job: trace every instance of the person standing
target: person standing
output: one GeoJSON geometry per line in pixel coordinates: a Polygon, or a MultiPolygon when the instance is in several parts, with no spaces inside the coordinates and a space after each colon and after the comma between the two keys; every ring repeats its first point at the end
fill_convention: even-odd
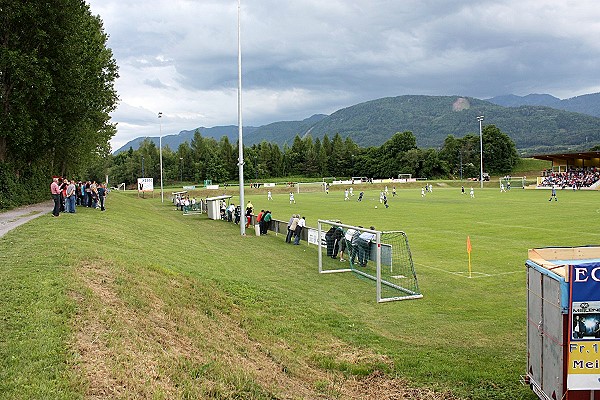
{"type": "Polygon", "coordinates": [[[290,242],[288,243],[291,243],[291,237],[296,233],[296,229],[298,225],[299,219],[299,215],[294,215],[289,229],[290,233],[290,242]]]}
{"type": "Polygon", "coordinates": [[[290,192],[289,196],[290,204],[296,204],[294,196],[294,193],[292,192],[290,192]]]}
{"type": "Polygon", "coordinates": [[[361,202],[363,197],[364,193],[362,190],[359,194],[359,196],[357,200],[359,202],[361,202]]]}
{"type": "Polygon", "coordinates": [[[245,227],[248,228],[250,225],[252,219],[253,211],[253,206],[251,202],[250,201],[247,203],[245,215],[246,217],[246,223],[245,227]]]}
{"type": "Polygon", "coordinates": [[[551,195],[549,201],[552,201],[553,198],[556,202],[557,201],[556,190],[556,189],[555,185],[552,185],[551,191],[551,195]]]}
{"type": "Polygon", "coordinates": [[[50,189],[51,193],[54,203],[54,207],[52,213],[53,217],[58,217],[60,214],[60,188],[58,182],[58,178],[57,176],[53,176],[53,180],[50,186],[50,189]]]}
{"type": "Polygon", "coordinates": [[[60,212],[65,212],[66,210],[66,200],[67,196],[66,195],[67,188],[69,181],[65,178],[59,178],[58,184],[59,184],[61,198],[60,201],[60,212]]]}
{"type": "Polygon", "coordinates": [[[270,226],[270,223],[272,219],[271,211],[270,210],[266,210],[264,214],[262,219],[263,223],[263,229],[261,232],[262,235],[267,235],[268,230],[270,226]]]}
{"type": "Polygon", "coordinates": [[[105,211],[105,206],[106,188],[104,184],[100,183],[97,188],[97,193],[99,201],[101,211],[105,211]]]}
{"type": "Polygon", "coordinates": [[[266,200],[273,200],[272,195],[272,193],[269,189],[268,194],[268,199],[266,200]]]}
{"type": "MultiPolygon", "coordinates": [[[[375,234],[368,232],[362,232],[358,238],[358,262],[361,267],[367,267],[367,262],[369,258],[370,252],[370,244],[373,239],[375,239],[375,234]]],[[[369,230],[376,230],[372,225],[369,230]]]]}
{"type": "Polygon", "coordinates": [[[295,245],[299,245],[300,243],[301,233],[304,228],[306,224],[305,218],[303,215],[298,221],[295,231],[295,239],[293,244],[295,245]]]}
{"type": "Polygon", "coordinates": [[[470,197],[473,198],[474,198],[474,190],[472,186],[470,189],[470,197]]]}
{"type": "Polygon", "coordinates": [[[66,193],[66,211],[69,213],[75,213],[76,211],[75,207],[76,205],[76,191],[75,180],[71,180],[67,186],[66,193]]]}
{"type": "Polygon", "coordinates": [[[98,205],[98,199],[97,184],[95,180],[90,184],[90,193],[92,201],[91,208],[99,208],[98,205]]]}
{"type": "Polygon", "coordinates": [[[259,233],[262,234],[264,228],[264,224],[263,217],[265,213],[265,211],[266,210],[262,209],[261,210],[257,216],[256,221],[258,223],[259,227],[259,233]]]}
{"type": "Polygon", "coordinates": [[[291,226],[293,222],[295,215],[292,215],[289,220],[287,227],[286,243],[291,243],[291,240],[293,233],[291,226]]]}
{"type": "Polygon", "coordinates": [[[345,197],[344,196],[344,201],[350,200],[349,199],[349,191],[347,188],[344,193],[345,197]]]}
{"type": "Polygon", "coordinates": [[[396,195],[396,187],[394,186],[392,190],[392,194],[394,198],[396,195]]]}

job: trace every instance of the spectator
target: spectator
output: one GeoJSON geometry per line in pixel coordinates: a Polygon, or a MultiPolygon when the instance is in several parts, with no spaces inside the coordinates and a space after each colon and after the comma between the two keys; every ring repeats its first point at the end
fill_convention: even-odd
{"type": "Polygon", "coordinates": [[[293,244],[295,245],[299,245],[300,243],[301,233],[304,228],[306,223],[305,218],[303,215],[298,221],[295,231],[295,240],[293,244]]]}
{"type": "MultiPolygon", "coordinates": [[[[296,229],[300,220],[299,215],[294,215],[292,222],[289,229],[293,236],[296,232],[296,229]]],[[[291,236],[290,238],[290,243],[291,241],[291,236]]]]}
{"type": "Polygon", "coordinates": [[[257,216],[256,221],[257,222],[259,226],[259,231],[261,235],[263,231],[263,224],[264,226],[263,217],[265,212],[262,208],[261,210],[257,216]]]}
{"type": "Polygon", "coordinates": [[[75,208],[76,202],[76,189],[75,182],[71,180],[68,184],[66,191],[66,211],[69,213],[74,213],[76,212],[75,208]]]}
{"type": "Polygon", "coordinates": [[[287,228],[286,243],[291,243],[291,239],[293,234],[293,230],[291,228],[295,215],[292,215],[287,225],[287,228]]]}
{"type": "Polygon", "coordinates": [[[266,210],[264,215],[263,216],[262,220],[263,224],[263,228],[261,232],[262,235],[267,235],[267,232],[270,226],[270,225],[272,218],[271,212],[270,210],[266,210]]]}
{"type": "Polygon", "coordinates": [[[60,188],[58,182],[58,178],[57,176],[53,176],[53,180],[50,186],[51,193],[54,203],[54,207],[52,213],[53,217],[58,217],[60,214],[60,188]]]}
{"type": "Polygon", "coordinates": [[[248,228],[250,225],[253,213],[253,206],[251,202],[250,201],[247,203],[245,215],[246,217],[246,223],[245,227],[248,228]]]}
{"type": "MultiPolygon", "coordinates": [[[[366,267],[370,252],[370,245],[371,241],[375,238],[375,234],[370,232],[365,231],[360,234],[358,238],[358,262],[361,267],[366,267]]],[[[372,225],[369,229],[372,230],[376,230],[372,225]]]]}
{"type": "Polygon", "coordinates": [[[104,184],[100,183],[97,188],[97,193],[99,201],[100,209],[101,211],[105,211],[105,198],[107,193],[106,188],[104,184]]]}

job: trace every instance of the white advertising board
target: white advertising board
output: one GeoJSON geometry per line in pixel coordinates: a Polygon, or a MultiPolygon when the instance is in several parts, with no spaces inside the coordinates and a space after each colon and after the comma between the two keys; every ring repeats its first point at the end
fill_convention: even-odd
{"type": "Polygon", "coordinates": [[[139,178],[137,179],[138,187],[138,192],[152,192],[154,191],[153,184],[153,178],[139,178]]]}

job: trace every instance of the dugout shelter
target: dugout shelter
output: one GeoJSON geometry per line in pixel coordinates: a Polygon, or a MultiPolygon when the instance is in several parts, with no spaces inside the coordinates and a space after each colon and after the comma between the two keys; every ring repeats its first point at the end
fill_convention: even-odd
{"type": "Polygon", "coordinates": [[[233,196],[229,195],[223,195],[207,198],[206,199],[207,213],[209,218],[215,220],[220,220],[221,216],[220,207],[221,201],[229,200],[233,196]]]}

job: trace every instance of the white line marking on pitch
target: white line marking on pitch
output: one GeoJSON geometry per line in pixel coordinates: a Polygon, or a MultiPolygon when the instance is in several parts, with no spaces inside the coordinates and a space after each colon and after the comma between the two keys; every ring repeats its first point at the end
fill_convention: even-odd
{"type": "Polygon", "coordinates": [[[525,272],[525,270],[503,272],[494,274],[491,274],[473,271],[470,278],[467,271],[450,271],[435,267],[423,264],[418,263],[414,263],[415,265],[439,271],[448,274],[463,277],[470,279],[479,278],[485,278],[499,276],[503,275],[507,275],[525,272]]]}

